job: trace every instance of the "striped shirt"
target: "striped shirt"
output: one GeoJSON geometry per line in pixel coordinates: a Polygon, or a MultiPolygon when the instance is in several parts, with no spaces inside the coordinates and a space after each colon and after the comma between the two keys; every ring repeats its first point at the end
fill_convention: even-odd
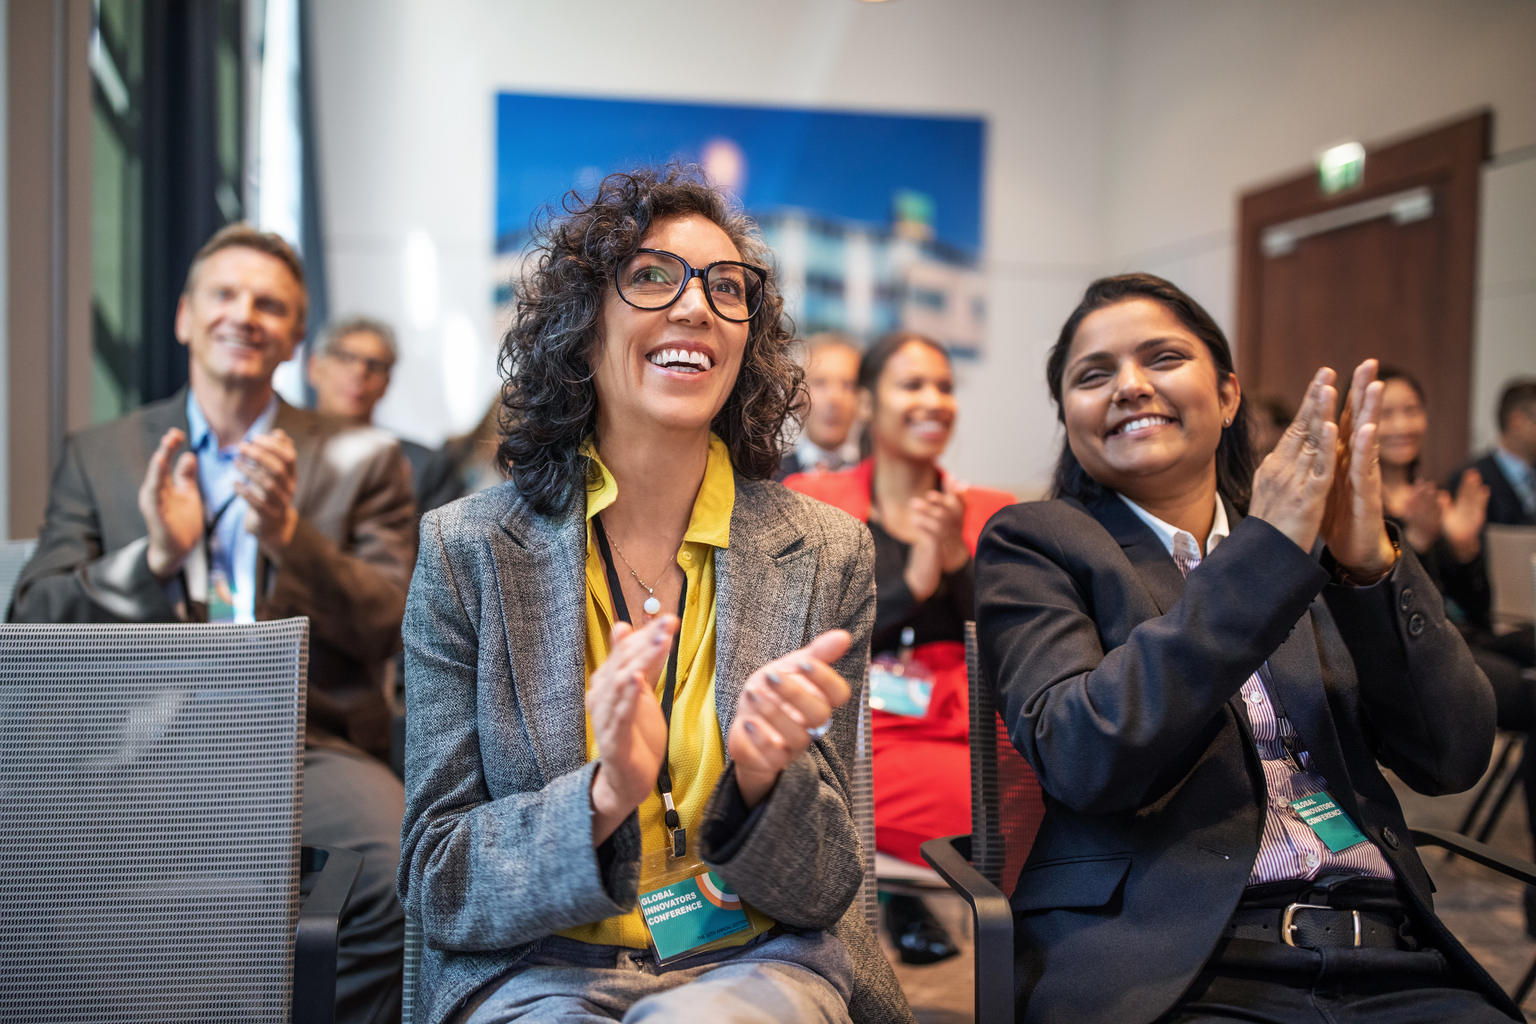
{"type": "MultiPolygon", "coordinates": [[[[1301,749],[1298,756],[1302,771],[1293,766],[1286,749],[1287,739],[1295,747],[1297,734],[1271,700],[1258,671],[1245,682],[1240,691],[1265,776],[1267,804],[1259,852],[1248,878],[1248,885],[1297,879],[1311,880],[1325,874],[1351,872],[1367,877],[1391,879],[1394,874],[1379,850],[1368,840],[1334,854],[1292,807],[1292,802],[1327,790],[1327,781],[1314,767],[1309,753],[1301,749]]],[[[1203,559],[1194,536],[1160,520],[1121,494],[1122,500],[1158,537],[1186,577],[1203,559]]],[[[1208,555],[1230,531],[1224,507],[1218,496],[1213,523],[1204,553],[1208,555]]]]}

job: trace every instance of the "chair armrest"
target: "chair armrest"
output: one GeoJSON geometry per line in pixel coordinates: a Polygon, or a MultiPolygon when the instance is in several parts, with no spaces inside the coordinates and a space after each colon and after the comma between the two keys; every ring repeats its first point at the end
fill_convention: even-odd
{"type": "Polygon", "coordinates": [[[1412,828],[1409,833],[1416,847],[1439,846],[1465,858],[1500,873],[1528,884],[1536,884],[1536,864],[1510,856],[1490,846],[1449,830],[1424,828],[1412,828]]]}
{"type": "Polygon", "coordinates": [[[363,863],[363,854],[340,848],[306,846],[301,848],[301,874],[320,873],[300,910],[296,931],[294,980],[292,999],[292,1021],[296,1024],[333,1024],[334,1017],[340,919],[349,903],[363,863]]]}
{"type": "Polygon", "coordinates": [[[1006,896],[970,863],[971,835],[958,835],[930,840],[921,844],[920,851],[923,857],[954,891],[971,905],[975,927],[975,1019],[978,1024],[1006,1024],[1015,1020],[1013,914],[1006,896]]]}

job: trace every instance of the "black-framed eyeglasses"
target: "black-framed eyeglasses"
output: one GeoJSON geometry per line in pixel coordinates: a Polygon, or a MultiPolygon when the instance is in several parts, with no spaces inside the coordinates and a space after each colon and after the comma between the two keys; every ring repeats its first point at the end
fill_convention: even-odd
{"type": "Polygon", "coordinates": [[[692,279],[701,278],[708,303],[717,315],[732,322],[747,322],[761,309],[767,273],[760,268],[737,261],[716,261],[701,269],[694,269],[681,256],[658,249],[641,249],[621,263],[616,273],[616,284],[619,293],[626,303],[643,310],[660,310],[676,302],[692,279]]]}

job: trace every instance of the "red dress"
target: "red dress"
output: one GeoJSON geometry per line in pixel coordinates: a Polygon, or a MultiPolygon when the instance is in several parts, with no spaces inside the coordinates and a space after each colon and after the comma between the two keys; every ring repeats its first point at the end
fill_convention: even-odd
{"type": "MultiPolygon", "coordinates": [[[[922,865],[919,845],[930,838],[971,832],[970,769],[968,742],[969,705],[963,639],[958,633],[951,639],[931,640],[918,646],[913,657],[931,671],[935,684],[926,716],[918,719],[875,710],[872,748],[877,849],[922,865]]],[[[840,508],[868,523],[874,465],[867,459],[854,468],[840,472],[795,474],[783,481],[786,486],[840,508]]],[[[965,491],[966,509],[961,536],[973,555],[983,527],[993,514],[1016,500],[1006,492],[974,487],[965,491]]]]}

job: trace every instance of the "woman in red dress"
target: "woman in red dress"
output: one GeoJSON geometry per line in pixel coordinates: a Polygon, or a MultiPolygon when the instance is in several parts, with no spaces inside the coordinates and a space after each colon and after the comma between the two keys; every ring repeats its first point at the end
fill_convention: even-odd
{"type": "MultiPolygon", "coordinates": [[[[883,337],[863,355],[859,375],[861,419],[865,422],[865,460],[842,472],[795,474],[784,485],[834,505],[868,523],[876,548],[877,611],[871,654],[896,656],[909,644],[912,659],[928,671],[933,683],[925,714],[875,710],[872,748],[877,849],[920,865],[919,844],[931,838],[971,831],[968,700],[963,639],[963,622],[974,617],[974,586],[971,561],[980,532],[993,513],[1016,500],[1009,493],[959,484],[936,463],[949,441],[957,414],[952,368],[945,348],[921,334],[902,332],[883,337]]],[[[931,963],[954,954],[954,945],[917,898],[886,899],[887,922],[904,962],[931,963]]]]}

